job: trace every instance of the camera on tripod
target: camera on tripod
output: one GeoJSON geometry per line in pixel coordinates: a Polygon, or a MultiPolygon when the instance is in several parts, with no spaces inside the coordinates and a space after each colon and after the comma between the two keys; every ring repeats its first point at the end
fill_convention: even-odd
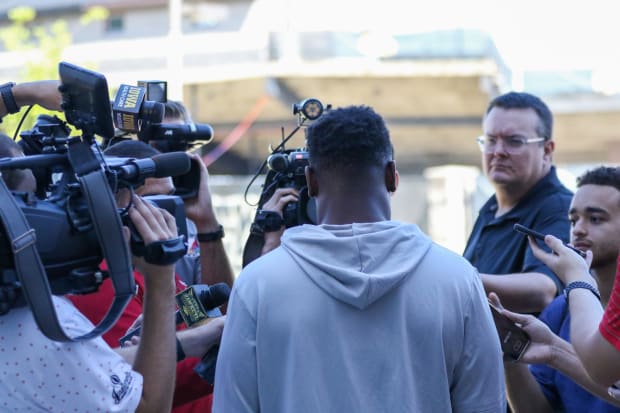
{"type": "Polygon", "coordinates": [[[284,135],[282,141],[271,153],[264,162],[248,185],[248,190],[252,183],[267,165],[268,170],[257,206],[254,223],[250,229],[250,236],[246,242],[243,254],[243,267],[259,256],[262,247],[263,237],[260,227],[260,220],[268,217],[260,214],[262,207],[272,196],[278,188],[295,188],[299,194],[299,201],[287,203],[282,212],[282,216],[285,228],[306,224],[316,224],[316,207],[314,199],[309,197],[305,175],[305,168],[309,163],[309,155],[305,148],[291,149],[286,149],[285,144],[301,129],[317,119],[327,110],[331,109],[331,105],[324,106],[321,101],[315,98],[309,98],[293,105],[293,115],[298,116],[298,125],[285,139],[284,135]]]}

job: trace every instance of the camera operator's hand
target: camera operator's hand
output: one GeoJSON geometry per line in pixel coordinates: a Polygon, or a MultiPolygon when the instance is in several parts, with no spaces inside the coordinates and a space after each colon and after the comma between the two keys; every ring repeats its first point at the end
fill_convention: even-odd
{"type": "Polygon", "coordinates": [[[199,233],[207,233],[215,231],[220,227],[215,215],[212,203],[212,199],[208,183],[209,179],[209,175],[206,166],[199,155],[192,153],[188,153],[188,156],[194,161],[199,163],[200,167],[200,182],[197,196],[193,198],[184,200],[186,216],[195,223],[199,233]]]}
{"type": "MultiPolygon", "coordinates": [[[[141,335],[132,368],[143,375],[143,384],[142,397],[137,412],[158,412],[171,411],[175,376],[176,356],[175,319],[175,300],[174,265],[151,265],[142,258],[134,257],[134,263],[145,279],[145,295],[141,335]]],[[[129,211],[129,216],[135,228],[142,238],[146,246],[155,242],[177,238],[177,230],[174,217],[166,211],[158,208],[134,194],[133,204],[129,211]]]]}
{"type": "MultiPolygon", "coordinates": [[[[283,211],[286,205],[290,202],[299,202],[299,192],[294,188],[278,188],[269,199],[262,207],[261,210],[268,211],[272,211],[277,213],[283,218],[283,211]]],[[[280,245],[280,240],[286,227],[282,226],[281,230],[266,232],[264,234],[264,244],[260,254],[263,255],[276,248],[280,245]]]]}
{"type": "Polygon", "coordinates": [[[201,283],[212,285],[221,282],[223,282],[232,287],[234,278],[233,271],[226,253],[221,239],[223,236],[223,230],[217,220],[214,212],[211,195],[209,187],[209,175],[206,167],[200,156],[196,154],[188,154],[193,160],[199,163],[200,167],[200,182],[197,197],[185,200],[185,208],[186,216],[196,224],[200,248],[201,283]],[[200,234],[207,235],[217,234],[215,238],[200,240],[200,234]]]}
{"type": "MultiPolygon", "coordinates": [[[[133,205],[129,210],[129,215],[136,229],[142,238],[146,247],[153,242],[166,240],[178,237],[175,218],[168,211],[156,207],[150,203],[145,201],[140,197],[134,194],[133,201],[133,205]]],[[[146,276],[156,277],[165,275],[172,280],[173,271],[174,265],[156,265],[147,263],[144,258],[138,257],[134,257],[134,263],[138,270],[146,276]]]]}
{"type": "Polygon", "coordinates": [[[35,81],[16,84],[12,89],[15,100],[19,107],[35,104],[37,104],[49,110],[61,111],[61,106],[62,96],[58,89],[60,82],[56,80],[43,80],[41,81],[35,81]]]}

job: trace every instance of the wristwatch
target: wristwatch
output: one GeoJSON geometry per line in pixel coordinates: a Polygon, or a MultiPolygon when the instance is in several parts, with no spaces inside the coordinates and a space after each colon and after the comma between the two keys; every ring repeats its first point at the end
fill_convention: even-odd
{"type": "Polygon", "coordinates": [[[13,94],[12,89],[15,85],[15,82],[9,82],[4,84],[0,85],[0,94],[7,111],[10,114],[19,113],[19,107],[16,102],[13,94]]]}
{"type": "Polygon", "coordinates": [[[225,236],[224,229],[222,225],[219,225],[218,229],[215,231],[207,233],[197,233],[197,235],[196,236],[199,242],[212,242],[217,241],[221,239],[225,236]]]}
{"type": "Polygon", "coordinates": [[[590,290],[594,294],[596,298],[600,300],[600,293],[596,287],[584,281],[575,281],[568,284],[564,290],[564,295],[568,304],[569,294],[571,290],[579,288],[590,290]]]}
{"type": "Polygon", "coordinates": [[[280,214],[274,211],[263,210],[259,210],[256,216],[252,228],[264,233],[267,232],[274,232],[280,230],[284,224],[284,221],[280,214]]]}

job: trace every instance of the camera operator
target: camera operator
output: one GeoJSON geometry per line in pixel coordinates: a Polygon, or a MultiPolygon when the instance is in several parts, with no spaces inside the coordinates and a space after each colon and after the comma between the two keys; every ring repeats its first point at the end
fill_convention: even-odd
{"type": "MultiPolygon", "coordinates": [[[[210,347],[218,341],[222,331],[224,319],[223,317],[198,327],[177,332],[179,351],[188,357],[179,356],[176,372],[174,407],[173,412],[189,411],[186,403],[192,403],[193,407],[200,406],[202,410],[210,410],[212,387],[195,373],[193,369],[210,347]]],[[[223,247],[221,238],[211,236],[210,240],[201,242],[201,253],[199,257],[185,256],[177,262],[186,261],[185,266],[193,267],[202,283],[211,285],[220,282],[232,284],[232,271],[223,247]]],[[[211,231],[219,227],[213,212],[206,168],[197,155],[188,155],[201,164],[200,188],[196,198],[186,200],[185,210],[187,217],[195,221],[199,231],[211,231]]],[[[112,346],[117,346],[121,337],[130,329],[134,322],[143,312],[145,286],[141,272],[137,271],[134,276],[139,291],[131,300],[114,326],[103,335],[104,340],[112,346]]],[[[102,319],[113,298],[112,280],[107,279],[100,287],[98,292],[90,295],[71,296],[71,301],[95,324],[102,319]]],[[[125,140],[108,147],[103,154],[112,156],[142,159],[151,157],[159,153],[156,149],[141,141],[135,140],[125,140]]],[[[147,178],[144,184],[134,189],[138,195],[172,195],[175,189],[171,178],[147,178]]],[[[187,288],[187,284],[175,273],[175,292],[179,293],[187,288]]]]}
{"type": "MultiPolygon", "coordinates": [[[[100,338],[79,342],[56,342],[45,337],[38,328],[28,307],[15,308],[0,318],[0,323],[5,333],[0,341],[0,363],[11,368],[5,369],[7,375],[0,383],[0,404],[3,411],[33,410],[66,411],[77,406],[82,410],[168,412],[172,403],[172,395],[175,352],[174,327],[174,286],[172,282],[173,265],[161,266],[149,264],[141,259],[134,264],[144,273],[149,292],[144,304],[144,318],[142,340],[130,359],[124,359],[100,338]]],[[[134,205],[129,212],[130,218],[146,244],[176,237],[176,227],[174,219],[168,212],[157,208],[135,196],[134,205]]],[[[61,323],[69,334],[80,335],[91,330],[93,326],[66,298],[53,296],[53,300],[61,323]]]]}

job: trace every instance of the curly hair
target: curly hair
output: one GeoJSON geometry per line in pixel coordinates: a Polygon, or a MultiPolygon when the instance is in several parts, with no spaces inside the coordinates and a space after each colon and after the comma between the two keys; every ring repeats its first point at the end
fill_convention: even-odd
{"type": "Polygon", "coordinates": [[[315,167],[323,169],[356,169],[369,166],[385,166],[386,162],[393,159],[393,149],[388,130],[382,117],[369,106],[349,106],[342,108],[329,110],[307,128],[306,135],[310,164],[315,167]]]}
{"type": "Polygon", "coordinates": [[[601,166],[587,171],[577,178],[577,188],[586,185],[592,185],[611,186],[620,191],[620,167],[615,167],[601,166]]]}

